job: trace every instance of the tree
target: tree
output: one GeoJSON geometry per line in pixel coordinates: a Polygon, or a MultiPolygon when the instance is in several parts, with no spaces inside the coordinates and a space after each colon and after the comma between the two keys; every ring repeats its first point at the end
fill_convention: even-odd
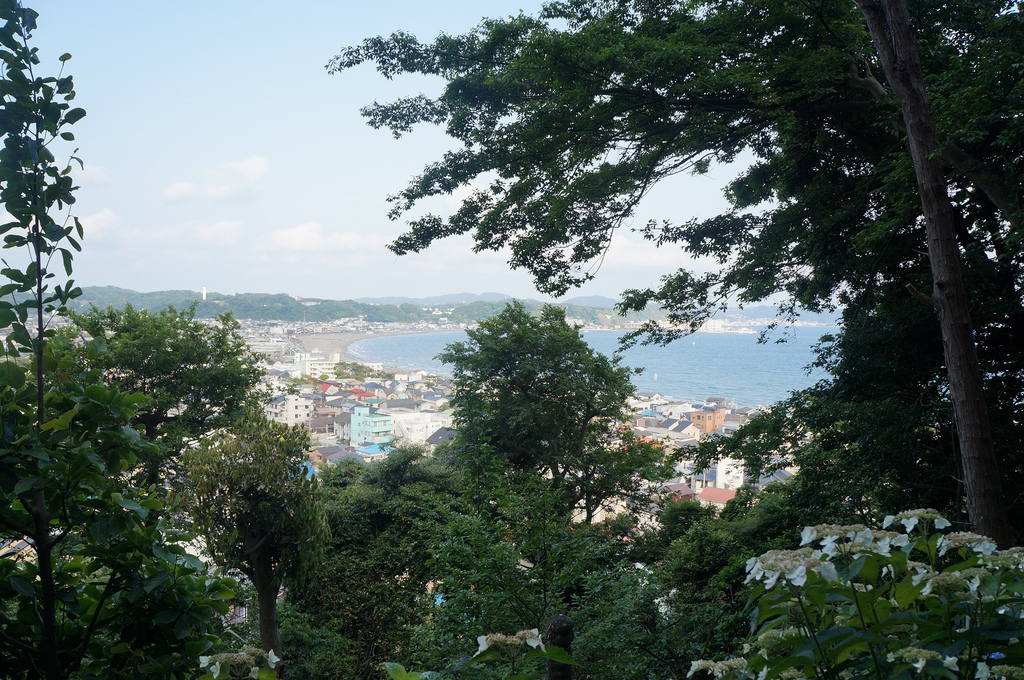
{"type": "Polygon", "coordinates": [[[160,446],[157,455],[142,458],[138,479],[142,484],[169,483],[178,478],[182,452],[206,435],[233,422],[262,397],[258,388],[264,373],[239,332],[239,325],[230,314],[220,315],[214,325],[195,320],[196,303],[188,308],[179,312],[171,307],[152,313],[127,305],[122,309],[109,308],[71,315],[75,326],[95,338],[104,338],[109,351],[91,358],[78,351],[83,363],[102,372],[107,383],[122,389],[147,395],[152,400],[140,409],[133,422],[143,430],[147,438],[160,446]]]}
{"type": "Polygon", "coordinates": [[[935,119],[926,89],[915,32],[904,0],[858,0],[887,80],[901,105],[909,146],[922,204],[933,283],[933,294],[928,300],[938,315],[949,377],[950,391],[959,437],[966,491],[972,522],[981,532],[992,537],[1005,548],[1010,545],[1010,531],[991,434],[981,372],[956,240],[953,211],[948,195],[935,119]]]}
{"type": "Polygon", "coordinates": [[[544,477],[564,512],[579,511],[587,523],[611,500],[628,500],[640,494],[645,480],[667,478],[673,473],[662,448],[638,442],[618,428],[629,415],[627,400],[634,392],[629,369],[591,349],[577,329],[566,322],[564,310],[547,304],[537,316],[531,316],[519,302],[512,302],[500,314],[481,323],[478,329],[467,331],[468,341],[449,345],[437,359],[453,366],[454,387],[452,400],[457,426],[456,449],[474,481],[486,483],[492,474],[514,476],[522,474],[544,477]]]}
{"type": "MultiPolygon", "coordinates": [[[[188,452],[186,460],[194,498],[190,510],[196,530],[204,539],[208,551],[215,562],[229,569],[237,569],[249,579],[257,593],[261,639],[264,651],[283,658],[277,611],[277,601],[282,585],[301,585],[316,564],[328,535],[316,479],[307,473],[306,449],[309,445],[308,435],[304,429],[267,420],[259,411],[251,410],[225,433],[188,452]]],[[[278,665],[278,678],[284,667],[278,665]]]]}
{"type": "MultiPolygon", "coordinates": [[[[665,277],[661,288],[626,292],[624,310],[660,303],[680,328],[692,328],[731,299],[742,304],[786,293],[783,313],[842,305],[852,317],[873,311],[889,288],[935,282],[933,299],[945,298],[957,275],[928,272],[940,255],[922,256],[921,244],[929,241],[912,160],[906,149],[906,131],[916,120],[903,121],[893,76],[883,73],[863,17],[851,3],[831,1],[809,5],[781,0],[740,3],[712,0],[683,4],[658,0],[569,1],[547,4],[539,18],[521,16],[485,22],[476,32],[423,44],[406,34],[370,39],[336,57],[328,67],[334,71],[371,60],[385,76],[409,71],[442,76],[449,84],[438,99],[416,97],[366,108],[371,123],[403,134],[419,121],[446,124],[448,133],[465,146],[429,167],[394,199],[393,217],[400,217],[422,199],[481,179],[485,183],[448,219],[430,214],[412,219],[409,231],[391,246],[398,253],[416,251],[445,236],[473,232],[478,248],[511,248],[511,265],[531,270],[541,290],[558,293],[593,275],[585,266],[604,251],[612,235],[656,182],[681,171],[705,172],[712,162],[732,161],[745,149],[755,161],[727,188],[734,209],[713,219],[647,225],[645,236],[664,246],[679,245],[687,254],[717,258],[723,269],[699,276],[683,270],[665,277]]],[[[986,325],[978,325],[980,342],[1001,337],[1000,327],[1024,330],[1020,239],[1024,131],[1020,123],[1021,15],[1008,0],[980,0],[965,4],[920,3],[911,18],[925,50],[921,67],[928,82],[939,143],[930,156],[941,160],[946,177],[929,179],[925,186],[946,183],[955,209],[955,240],[944,236],[945,252],[962,251],[970,281],[989,275],[999,286],[998,304],[978,293],[967,302],[986,325]]],[[[951,381],[962,467],[972,480],[990,468],[972,440],[986,438],[983,420],[969,416],[964,402],[980,400],[959,377],[951,381]]],[[[992,384],[990,365],[1020,373],[1020,345],[1004,340],[982,347],[981,365],[992,384]]],[[[972,484],[969,490],[977,527],[1005,539],[997,508],[982,508],[997,491],[972,484]]],[[[944,361],[954,376],[972,363],[951,346],[944,361]]],[[[947,310],[932,331],[950,339],[951,325],[966,327],[947,310]]],[[[669,339],[677,333],[647,324],[654,339],[669,339]]]]}
{"type": "Polygon", "coordinates": [[[320,472],[326,513],[332,536],[326,557],[302,590],[289,594],[289,602],[318,626],[351,641],[350,664],[342,677],[377,678],[383,661],[408,661],[412,629],[432,613],[435,598],[430,592],[431,584],[444,576],[436,563],[428,559],[454,512],[468,509],[460,496],[464,481],[460,472],[438,457],[425,457],[421,449],[400,447],[390,452],[386,460],[367,466],[356,464],[324,467],[320,472]]]}
{"type": "MultiPolygon", "coordinates": [[[[4,283],[0,288],[0,329],[7,330],[0,359],[0,665],[6,677],[54,680],[75,677],[129,678],[150,675],[182,678],[194,669],[195,658],[214,646],[214,617],[226,613],[230,580],[208,577],[204,565],[182,547],[190,536],[173,528],[172,516],[159,494],[130,486],[123,473],[153,448],[129,424],[145,397],[104,387],[96,372],[85,371],[72,360],[54,358],[48,324],[80,292],[70,280],[59,283],[50,262],[56,258],[68,276],[84,230],[73,216],[59,222],[52,216],[75,202],[70,163],[58,164],[51,147],[75,138],[67,128],[86,114],[70,105],[75,95],[71,76],[41,77],[34,72],[42,60],[30,42],[38,14],[13,0],[0,1],[0,55],[4,63],[0,102],[0,199],[11,220],[0,227],[4,240],[4,283]]],[[[103,348],[95,342],[87,350],[95,357],[103,348]]]]}

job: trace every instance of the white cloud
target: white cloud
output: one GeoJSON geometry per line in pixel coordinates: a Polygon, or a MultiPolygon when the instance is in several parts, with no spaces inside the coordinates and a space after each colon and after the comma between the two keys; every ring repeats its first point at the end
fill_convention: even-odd
{"type": "Polygon", "coordinates": [[[669,273],[681,267],[691,266],[694,262],[693,258],[684,254],[680,248],[669,244],[659,248],[654,243],[640,239],[634,239],[621,232],[615,234],[605,257],[597,262],[601,269],[615,270],[646,271],[653,270],[661,274],[669,273]]]}
{"type": "Polygon", "coordinates": [[[230,245],[234,243],[242,231],[242,222],[234,221],[222,221],[211,225],[198,225],[195,229],[195,234],[198,241],[212,245],[230,245]]]}
{"type": "Polygon", "coordinates": [[[216,200],[233,200],[240,196],[240,192],[233,185],[227,184],[216,186],[205,186],[203,192],[204,196],[216,200]]]}
{"type": "Polygon", "coordinates": [[[269,243],[263,244],[259,249],[299,253],[297,252],[309,253],[319,252],[324,253],[340,253],[351,255],[362,253],[383,253],[387,241],[382,237],[372,234],[363,234],[352,231],[326,233],[321,224],[314,221],[300,224],[291,228],[275,230],[271,233],[269,243]]]}
{"type": "Polygon", "coordinates": [[[104,170],[101,166],[91,165],[87,164],[77,172],[73,173],[74,177],[83,185],[98,186],[109,184],[111,180],[104,170]]]}
{"type": "Polygon", "coordinates": [[[267,175],[269,168],[269,159],[263,156],[253,155],[241,161],[226,161],[221,164],[221,168],[229,173],[236,174],[248,183],[253,183],[258,181],[267,175]]]}
{"type": "Polygon", "coordinates": [[[118,218],[114,211],[105,207],[102,211],[79,218],[86,238],[101,238],[111,235],[118,223],[118,218]]]}
{"type": "Polygon", "coordinates": [[[184,182],[180,182],[168,186],[164,191],[163,196],[166,201],[171,202],[175,202],[182,201],[196,194],[197,188],[195,184],[184,182]]]}

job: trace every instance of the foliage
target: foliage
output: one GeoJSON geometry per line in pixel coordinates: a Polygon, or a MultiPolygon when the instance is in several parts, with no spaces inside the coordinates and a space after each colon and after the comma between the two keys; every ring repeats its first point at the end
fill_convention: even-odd
{"type": "MultiPolygon", "coordinates": [[[[464,483],[459,472],[413,447],[400,447],[390,452],[386,460],[367,466],[353,464],[321,467],[323,502],[332,537],[321,565],[315,570],[304,590],[289,592],[289,602],[309,621],[316,621],[316,634],[347,641],[344,677],[377,677],[381,662],[408,659],[411,630],[433,611],[430,584],[443,576],[438,566],[427,559],[453,512],[464,506],[459,494],[464,483]]],[[[288,636],[287,625],[283,624],[283,635],[288,636]]]]}
{"type": "MultiPolygon", "coordinates": [[[[538,17],[518,16],[487,21],[471,33],[424,43],[405,33],[368,39],[336,56],[327,67],[333,72],[371,61],[382,74],[418,73],[443,77],[448,86],[436,100],[418,96],[363,109],[371,124],[403,135],[420,122],[439,124],[464,147],[429,167],[393,199],[396,218],[425,198],[483,178],[484,183],[449,219],[428,215],[411,220],[409,232],[391,246],[400,253],[419,250],[444,236],[472,232],[479,249],[511,249],[510,265],[530,270],[542,290],[558,292],[592,276],[585,263],[603,254],[612,233],[656,182],[681,172],[706,173],[712,162],[731,161],[746,149],[755,161],[728,189],[735,209],[715,218],[677,225],[651,224],[645,235],[662,245],[678,245],[689,255],[716,257],[725,268],[700,277],[683,271],[665,278],[663,288],[627,296],[626,308],[642,308],[644,299],[664,303],[679,321],[699,320],[733,291],[746,303],[784,292],[809,309],[829,304],[833,295],[853,306],[866,299],[896,266],[922,263],[911,251],[923,242],[914,218],[920,209],[896,118],[899,108],[882,83],[862,15],[854,4],[829,1],[813,7],[781,0],[760,0],[753,5],[711,0],[681,5],[667,0],[570,1],[548,3],[538,17]],[[760,216],[742,212],[770,201],[775,204],[760,216]]],[[[917,7],[926,68],[950,162],[974,239],[996,243],[1008,254],[1018,252],[1005,225],[976,221],[983,197],[968,192],[971,182],[995,203],[1001,220],[1015,220],[1020,209],[1020,145],[1024,130],[1012,113],[1021,108],[1019,14],[1008,10],[1013,2],[981,0],[952,7],[937,3],[917,7]],[[981,167],[1009,193],[1006,201],[978,175],[981,167]]]]}
{"type": "Polygon", "coordinates": [[[356,362],[339,362],[335,368],[335,375],[339,378],[349,378],[364,382],[367,377],[372,375],[368,366],[364,364],[356,362]]]}
{"type": "Polygon", "coordinates": [[[282,643],[286,651],[284,680],[306,680],[313,677],[319,680],[346,680],[355,677],[356,658],[353,652],[355,641],[335,631],[331,625],[315,617],[298,611],[287,602],[282,605],[280,618],[282,643]]]}
{"type": "MultiPolygon", "coordinates": [[[[153,488],[132,488],[124,474],[154,449],[130,424],[146,397],[104,387],[97,372],[85,371],[72,360],[53,356],[49,323],[79,292],[70,280],[59,284],[50,263],[55,257],[70,277],[74,250],[80,250],[81,226],[72,216],[60,224],[50,214],[74,203],[71,167],[57,163],[51,147],[75,138],[67,128],[86,114],[70,104],[75,95],[71,76],[43,77],[34,74],[41,58],[29,42],[38,14],[12,0],[0,1],[0,51],[4,64],[0,88],[0,132],[4,137],[0,156],[0,197],[11,220],[0,227],[4,236],[4,284],[0,288],[0,329],[8,329],[0,362],[0,654],[5,677],[56,680],[70,677],[135,678],[150,675],[172,678],[190,677],[195,659],[215,644],[215,617],[226,612],[231,580],[208,577],[204,565],[185,549],[192,537],[172,526],[173,510],[153,488]]],[[[91,343],[87,350],[93,359],[103,351],[102,342],[91,343]]]]}
{"type": "Polygon", "coordinates": [[[541,475],[566,511],[577,509],[587,523],[613,500],[627,500],[640,494],[644,479],[664,479],[672,474],[662,449],[636,441],[616,430],[628,413],[627,400],[632,395],[631,370],[593,350],[566,321],[563,309],[545,305],[537,317],[515,301],[500,314],[481,323],[478,329],[467,331],[468,341],[449,345],[437,358],[453,366],[454,388],[452,401],[457,425],[456,453],[466,466],[473,482],[486,485],[494,474],[510,477],[541,475]]]}
{"type": "MultiPolygon", "coordinates": [[[[541,675],[538,670],[524,672],[524,667],[537,666],[535,660],[545,659],[568,665],[578,665],[563,649],[550,644],[544,644],[537,629],[519,631],[513,635],[493,634],[477,636],[478,651],[459,665],[460,669],[477,664],[501,665],[496,676],[508,680],[536,680],[541,675]]],[[[384,668],[391,680],[438,680],[443,675],[434,671],[416,672],[407,671],[402,665],[394,663],[383,663],[384,668]]]]}
{"type": "MultiPolygon", "coordinates": [[[[886,468],[887,434],[896,432],[914,445],[900,454],[890,479],[902,478],[923,456],[929,475],[911,488],[955,505],[964,470],[947,452],[957,452],[956,435],[971,428],[953,427],[940,336],[934,312],[910,291],[929,290],[931,281],[919,195],[897,101],[886,82],[857,4],[832,0],[811,4],[783,0],[671,2],[667,0],[570,0],[548,3],[538,16],[489,20],[468,34],[422,42],[407,34],[373,38],[344,51],[328,65],[333,71],[370,61],[387,77],[409,72],[442,77],[448,85],[438,98],[413,97],[365,108],[371,124],[403,135],[419,123],[441,124],[462,147],[427,168],[394,198],[393,218],[410,214],[409,230],[391,246],[398,253],[417,251],[451,234],[473,234],[477,249],[509,249],[511,266],[529,269],[542,289],[558,293],[591,276],[615,231],[632,217],[636,204],[657,182],[680,172],[706,173],[713,164],[743,159],[747,167],[725,188],[732,208],[713,218],[648,224],[643,237],[692,257],[711,257],[721,265],[704,274],[683,270],[665,276],[660,286],[626,292],[622,312],[660,303],[674,325],[645,324],[648,339],[669,340],[726,305],[781,299],[780,312],[845,308],[837,367],[843,375],[813,395],[841,423],[852,421],[824,462],[833,470],[842,470],[841,445],[867,450],[854,503],[869,502],[866,471],[886,468]],[[460,186],[475,187],[471,197],[450,217],[413,213],[422,200],[460,186]],[[901,371],[897,361],[905,357],[912,371],[901,371]]],[[[1024,101],[1020,3],[1004,0],[947,3],[927,1],[911,5],[956,220],[956,240],[963,267],[1005,487],[1020,486],[1024,358],[1018,338],[1024,331],[1021,225],[1024,128],[1018,114],[1024,101]]],[[[1020,517],[1022,497],[1008,494],[1011,516],[1020,517]]]]}
{"type": "Polygon", "coordinates": [[[140,409],[133,422],[144,430],[146,437],[160,446],[158,455],[142,459],[137,478],[145,484],[168,484],[179,479],[182,452],[205,436],[232,423],[263,396],[258,389],[263,373],[239,332],[239,324],[228,314],[221,315],[213,325],[195,320],[196,308],[194,304],[180,312],[172,307],[153,313],[127,305],[122,309],[109,308],[70,315],[75,326],[95,338],[105,338],[108,351],[92,358],[79,351],[80,360],[86,365],[100,370],[109,385],[150,396],[150,402],[140,409]]]}
{"type": "MultiPolygon", "coordinates": [[[[131,306],[155,312],[170,307],[185,309],[196,304],[196,318],[215,318],[229,312],[234,318],[267,321],[296,321],[325,322],[345,318],[361,318],[367,322],[435,323],[438,317],[416,304],[374,304],[343,300],[305,299],[316,304],[308,306],[288,295],[248,293],[234,295],[208,294],[204,302],[195,291],[163,291],[143,293],[111,286],[84,286],[82,296],[74,302],[79,310],[87,310],[91,305],[98,308],[131,306]]],[[[471,302],[449,302],[442,305],[453,309],[446,316],[452,322],[457,323],[483,320],[501,312],[505,306],[505,301],[475,301],[471,302]]],[[[621,321],[620,317],[611,309],[568,303],[561,303],[569,317],[588,323],[602,324],[621,321]]],[[[524,299],[523,304],[531,311],[540,311],[541,303],[524,299]]],[[[651,319],[657,312],[631,314],[630,318],[651,319]]]]}
{"type": "Polygon", "coordinates": [[[231,596],[232,580],[208,577],[204,564],[186,551],[192,536],[173,527],[170,510],[156,490],[128,487],[122,473],[136,463],[136,452],[150,448],[127,423],[143,396],[124,394],[98,384],[96,374],[75,375],[71,362],[62,362],[52,375],[44,404],[52,416],[37,435],[33,433],[33,385],[0,381],[0,417],[3,421],[0,521],[4,554],[0,561],[0,599],[12,608],[0,611],[0,663],[9,677],[62,678],[82,673],[121,679],[154,673],[166,677],[186,677],[194,659],[216,643],[214,618],[227,612],[225,600],[231,596]]]}
{"type": "Polygon", "coordinates": [[[186,460],[194,498],[190,510],[196,531],[201,535],[213,560],[221,566],[240,570],[257,590],[261,635],[264,651],[282,655],[277,616],[277,597],[282,584],[300,585],[315,567],[329,534],[316,480],[307,473],[306,450],[310,442],[305,430],[267,420],[259,411],[251,410],[225,433],[188,452],[186,460]]]}
{"type": "Polygon", "coordinates": [[[823,525],[804,528],[801,549],[769,552],[747,562],[748,580],[756,582],[752,596],[757,605],[749,658],[694,662],[691,674],[705,669],[720,678],[773,677],[878,678],[917,677],[960,678],[1019,677],[1024,657],[1024,623],[1021,618],[1024,569],[1020,547],[997,553],[994,544],[978,534],[931,532],[951,525],[934,510],[916,510],[888,517],[883,527],[892,526],[900,531],[873,530],[862,525],[823,525]]]}

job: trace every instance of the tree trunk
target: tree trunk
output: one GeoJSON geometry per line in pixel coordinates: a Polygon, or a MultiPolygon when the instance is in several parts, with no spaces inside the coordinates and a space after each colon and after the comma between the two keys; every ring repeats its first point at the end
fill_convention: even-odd
{"type": "Polygon", "coordinates": [[[983,383],[960,265],[958,245],[956,241],[952,209],[947,192],[935,122],[925,87],[916,40],[904,0],[858,0],[887,79],[901,105],[924,214],[933,283],[932,301],[939,318],[970,518],[975,531],[993,538],[1000,547],[1008,547],[1011,538],[983,392],[983,383]]]}
{"type": "MultiPolygon", "coordinates": [[[[574,637],[574,624],[571,618],[561,614],[557,614],[548,621],[545,633],[546,642],[562,649],[567,654],[571,654],[571,647],[574,637]]],[[[572,680],[573,666],[548,659],[546,666],[546,672],[544,680],[572,680]]]]}
{"type": "MultiPolygon", "coordinates": [[[[273,651],[279,659],[283,658],[283,653],[280,635],[277,608],[279,585],[274,575],[273,565],[267,557],[261,556],[254,559],[253,570],[253,584],[257,593],[259,625],[262,647],[265,652],[273,651]]],[[[278,661],[275,667],[278,678],[282,677],[283,669],[283,661],[278,661]]]]}

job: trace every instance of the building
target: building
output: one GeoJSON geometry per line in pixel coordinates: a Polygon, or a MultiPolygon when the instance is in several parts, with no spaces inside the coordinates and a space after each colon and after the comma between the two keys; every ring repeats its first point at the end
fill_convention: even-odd
{"type": "Polygon", "coordinates": [[[691,421],[702,433],[707,434],[713,433],[723,426],[726,416],[729,410],[720,406],[705,406],[688,414],[691,421]]]}
{"type": "Polygon", "coordinates": [[[356,406],[353,411],[350,425],[351,441],[354,445],[369,444],[383,444],[390,443],[394,437],[394,426],[391,414],[372,413],[369,406],[356,406]]]}
{"type": "Polygon", "coordinates": [[[315,403],[313,399],[303,395],[283,394],[272,399],[265,407],[265,414],[269,419],[289,425],[308,424],[315,408],[315,403]]]}

